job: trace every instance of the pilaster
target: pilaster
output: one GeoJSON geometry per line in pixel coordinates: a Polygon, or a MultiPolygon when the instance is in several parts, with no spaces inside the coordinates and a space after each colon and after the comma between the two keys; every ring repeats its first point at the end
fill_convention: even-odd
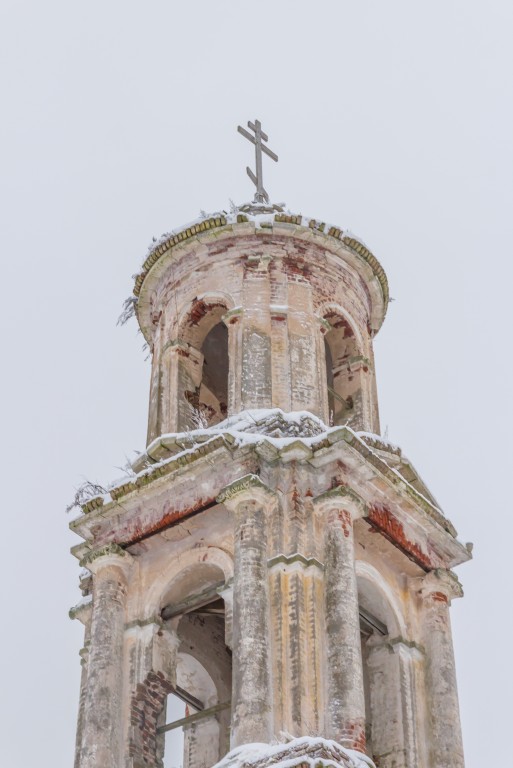
{"type": "Polygon", "coordinates": [[[229,360],[228,383],[228,414],[232,415],[242,410],[241,390],[242,382],[242,309],[238,308],[232,310],[224,315],[222,319],[228,330],[228,352],[229,360]]]}
{"type": "Polygon", "coordinates": [[[127,591],[130,568],[134,559],[117,545],[109,545],[86,556],[82,562],[93,572],[93,601],[88,669],[82,725],[82,736],[76,763],[79,768],[118,768],[122,763],[121,745],[122,741],[122,698],[123,640],[127,591]]]}

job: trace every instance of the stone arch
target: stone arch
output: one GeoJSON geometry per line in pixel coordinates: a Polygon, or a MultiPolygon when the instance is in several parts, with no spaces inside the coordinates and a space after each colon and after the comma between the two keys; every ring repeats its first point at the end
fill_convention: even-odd
{"type": "MultiPolygon", "coordinates": [[[[167,599],[173,596],[176,601],[179,597],[178,581],[183,579],[185,584],[186,574],[198,570],[198,577],[193,577],[201,582],[201,565],[211,567],[210,573],[213,579],[215,568],[215,574],[219,581],[224,579],[225,584],[231,581],[234,569],[233,558],[228,552],[217,547],[205,545],[185,550],[176,557],[169,561],[167,565],[158,575],[148,589],[145,605],[148,618],[160,613],[167,599]],[[170,594],[172,589],[174,594],[170,594]]],[[[202,575],[206,576],[207,572],[205,568],[202,575]]]]}
{"type": "Polygon", "coordinates": [[[360,616],[366,716],[366,737],[368,754],[380,768],[407,768],[411,760],[408,754],[408,735],[405,729],[410,720],[406,712],[412,705],[412,676],[407,653],[403,654],[402,649],[408,650],[405,639],[406,625],[398,597],[379,571],[369,564],[362,561],[356,561],[356,567],[360,616]]]}
{"type": "Polygon", "coordinates": [[[228,413],[229,351],[228,330],[223,321],[224,315],[233,307],[234,303],[230,296],[221,292],[209,292],[193,299],[182,314],[178,327],[178,339],[183,348],[180,365],[183,370],[180,378],[183,388],[176,395],[183,400],[183,414],[187,417],[186,426],[194,428],[211,426],[225,419],[228,413]]]}
{"type": "Polygon", "coordinates": [[[362,351],[365,349],[365,340],[360,327],[357,324],[354,319],[350,314],[343,306],[336,302],[331,301],[327,301],[318,306],[316,310],[316,315],[326,321],[327,316],[332,315],[338,316],[344,320],[350,327],[353,335],[355,337],[358,349],[362,351]]]}
{"type": "Polygon", "coordinates": [[[235,303],[230,294],[220,291],[207,291],[193,298],[182,308],[177,326],[177,338],[183,342],[199,348],[207,334],[216,322],[219,322],[224,314],[234,308],[235,303]]]}
{"type": "Polygon", "coordinates": [[[397,598],[389,584],[375,567],[365,561],[356,560],[355,564],[359,597],[361,604],[386,625],[388,630],[387,635],[391,638],[406,635],[406,626],[401,608],[397,598]]]}
{"type": "MultiPolygon", "coordinates": [[[[166,721],[166,705],[170,695],[182,695],[181,688],[185,690],[205,708],[231,699],[231,654],[226,645],[225,615],[231,608],[228,600],[228,611],[213,610],[210,614],[202,598],[206,595],[212,597],[212,605],[222,604],[227,592],[226,583],[231,580],[233,573],[233,560],[227,552],[216,547],[200,546],[182,552],[154,579],[147,592],[147,619],[153,618],[157,630],[152,641],[152,668],[142,682],[138,683],[131,702],[130,752],[136,766],[163,766],[165,735],[157,731],[166,721]],[[170,653],[158,653],[165,645],[169,645],[170,653]],[[217,587],[225,587],[223,597],[217,594],[217,587]],[[165,608],[171,608],[171,617],[166,619],[165,608]],[[155,663],[165,657],[165,664],[155,663]]],[[[208,768],[227,752],[230,714],[228,708],[206,722],[193,723],[184,730],[184,768],[208,768]]]]}
{"type": "Polygon", "coordinates": [[[324,307],[322,317],[325,323],[324,348],[329,423],[334,425],[345,424],[357,429],[362,429],[364,424],[363,374],[368,372],[369,364],[363,353],[365,349],[361,335],[354,322],[344,310],[337,305],[328,304],[324,307]]]}

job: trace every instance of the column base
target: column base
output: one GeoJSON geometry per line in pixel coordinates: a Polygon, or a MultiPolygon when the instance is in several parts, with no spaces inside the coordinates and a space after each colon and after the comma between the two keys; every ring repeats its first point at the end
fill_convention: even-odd
{"type": "Polygon", "coordinates": [[[259,743],[242,745],[230,751],[214,768],[272,768],[327,768],[375,768],[373,761],[361,752],[345,748],[336,742],[319,737],[300,737],[284,743],[269,744],[259,743]]]}

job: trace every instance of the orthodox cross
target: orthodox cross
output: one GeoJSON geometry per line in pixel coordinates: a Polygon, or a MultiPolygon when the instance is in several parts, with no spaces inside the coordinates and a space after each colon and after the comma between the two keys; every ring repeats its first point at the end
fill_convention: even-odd
{"type": "Polygon", "coordinates": [[[255,120],[255,124],[248,120],[248,127],[254,132],[255,137],[239,125],[237,129],[242,135],[255,145],[256,176],[248,166],[246,169],[248,175],[256,187],[254,202],[258,203],[269,202],[269,197],[263,186],[262,159],[262,151],[277,163],[279,157],[261,142],[268,142],[268,136],[261,129],[261,124],[259,120],[255,120]]]}

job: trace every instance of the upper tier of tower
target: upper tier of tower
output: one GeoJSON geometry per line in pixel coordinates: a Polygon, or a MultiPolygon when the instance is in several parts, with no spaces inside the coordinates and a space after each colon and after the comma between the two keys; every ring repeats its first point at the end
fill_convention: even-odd
{"type": "Polygon", "coordinates": [[[382,324],[388,304],[388,284],[382,267],[366,246],[351,233],[310,218],[282,211],[278,206],[244,205],[230,214],[215,214],[161,238],[151,249],[135,284],[137,318],[152,353],[148,441],[162,434],[211,425],[243,410],[278,407],[285,411],[310,411],[328,424],[347,424],[358,430],[379,431],[372,339],[382,324]]]}

